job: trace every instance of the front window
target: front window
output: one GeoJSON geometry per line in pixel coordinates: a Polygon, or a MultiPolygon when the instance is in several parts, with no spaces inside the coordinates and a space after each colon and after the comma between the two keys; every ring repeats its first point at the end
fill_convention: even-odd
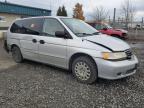
{"type": "Polygon", "coordinates": [[[84,21],[72,18],[61,18],[61,19],[64,23],[73,33],[79,37],[83,37],[92,35],[96,35],[100,33],[95,29],[86,23],[84,21]]]}
{"type": "Polygon", "coordinates": [[[63,26],[62,26],[58,20],[51,18],[47,18],[49,19],[45,19],[43,30],[43,33],[42,34],[46,36],[52,37],[56,37],[55,34],[56,31],[64,31],[65,30],[63,26]]]}

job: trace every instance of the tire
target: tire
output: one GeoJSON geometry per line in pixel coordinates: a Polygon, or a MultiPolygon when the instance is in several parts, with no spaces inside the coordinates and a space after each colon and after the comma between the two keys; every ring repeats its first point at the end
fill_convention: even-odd
{"type": "Polygon", "coordinates": [[[23,60],[23,59],[20,49],[16,46],[15,45],[12,49],[12,56],[15,62],[17,63],[21,63],[23,60]]]}
{"type": "Polygon", "coordinates": [[[74,60],[72,64],[72,72],[74,76],[79,82],[83,83],[90,84],[96,81],[98,76],[97,66],[96,66],[95,62],[88,57],[84,56],[80,57],[79,57],[74,60]]]}

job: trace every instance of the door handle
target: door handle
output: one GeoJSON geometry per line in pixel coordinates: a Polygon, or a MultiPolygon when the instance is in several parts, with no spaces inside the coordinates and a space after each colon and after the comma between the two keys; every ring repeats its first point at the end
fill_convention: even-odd
{"type": "Polygon", "coordinates": [[[37,40],[36,39],[32,39],[33,44],[34,43],[37,43],[37,40]]]}
{"type": "Polygon", "coordinates": [[[45,41],[43,40],[38,41],[41,43],[39,44],[45,44],[45,41]]]}

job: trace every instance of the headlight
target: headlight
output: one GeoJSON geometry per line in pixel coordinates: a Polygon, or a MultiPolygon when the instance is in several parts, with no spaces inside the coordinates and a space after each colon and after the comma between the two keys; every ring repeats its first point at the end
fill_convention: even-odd
{"type": "Polygon", "coordinates": [[[108,60],[114,60],[123,59],[127,58],[127,56],[125,52],[103,52],[102,54],[102,58],[108,60]]]}

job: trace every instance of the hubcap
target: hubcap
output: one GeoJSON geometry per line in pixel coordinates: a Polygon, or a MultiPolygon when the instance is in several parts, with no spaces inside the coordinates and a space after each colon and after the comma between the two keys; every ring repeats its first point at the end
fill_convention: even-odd
{"type": "Polygon", "coordinates": [[[90,67],[84,62],[78,62],[77,64],[76,62],[75,69],[75,73],[78,78],[82,80],[88,80],[90,78],[91,70],[90,72],[90,67]]]}

